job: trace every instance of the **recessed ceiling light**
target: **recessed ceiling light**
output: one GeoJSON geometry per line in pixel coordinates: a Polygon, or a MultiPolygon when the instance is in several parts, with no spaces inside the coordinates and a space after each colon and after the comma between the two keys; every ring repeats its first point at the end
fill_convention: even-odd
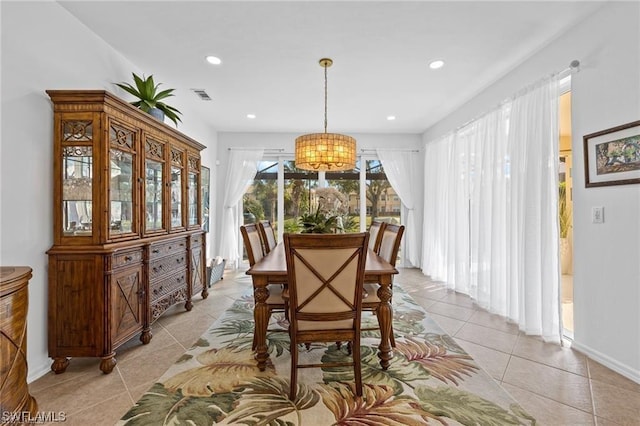
{"type": "Polygon", "coordinates": [[[211,56],[206,56],[205,60],[206,59],[210,64],[216,65],[220,65],[222,61],[221,60],[221,59],[215,56],[213,56],[209,55],[211,56]]]}
{"type": "Polygon", "coordinates": [[[388,115],[390,116],[387,116],[387,120],[390,121],[392,121],[396,119],[396,116],[392,115],[388,115]]]}
{"type": "Polygon", "coordinates": [[[247,114],[247,118],[250,119],[255,119],[256,117],[256,115],[254,114],[249,113],[251,114],[247,114]]]}
{"type": "Polygon", "coordinates": [[[435,60],[431,62],[430,61],[429,66],[430,68],[436,70],[434,69],[438,69],[444,66],[444,61],[440,60],[435,60]]]}

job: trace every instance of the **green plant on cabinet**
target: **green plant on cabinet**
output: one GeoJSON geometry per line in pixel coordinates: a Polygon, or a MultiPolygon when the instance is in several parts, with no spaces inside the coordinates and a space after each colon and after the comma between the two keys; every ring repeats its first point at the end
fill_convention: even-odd
{"type": "Polygon", "coordinates": [[[175,89],[168,89],[159,91],[159,87],[161,83],[155,84],[152,74],[148,77],[140,77],[134,73],[132,73],[135,85],[125,82],[115,84],[122,89],[139,99],[131,104],[150,114],[153,109],[158,109],[167,117],[177,125],[181,120],[178,114],[182,114],[179,110],[161,101],[172,96],[175,89]]]}

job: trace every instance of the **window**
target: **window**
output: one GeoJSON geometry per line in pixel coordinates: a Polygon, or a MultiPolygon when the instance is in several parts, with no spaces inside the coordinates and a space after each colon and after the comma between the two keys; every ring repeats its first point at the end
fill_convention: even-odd
{"type": "Polygon", "coordinates": [[[359,159],[354,170],[335,172],[313,172],[296,168],[294,161],[288,158],[265,158],[259,165],[254,181],[243,197],[243,209],[244,223],[251,223],[268,219],[272,224],[280,241],[282,233],[300,232],[302,228],[299,220],[302,215],[313,213],[319,208],[328,214],[338,216],[338,232],[358,232],[367,230],[373,218],[393,223],[400,223],[401,202],[387,179],[380,161],[376,159],[359,159]],[[367,167],[361,172],[362,163],[367,167]]]}
{"type": "Polygon", "coordinates": [[[387,178],[380,160],[366,160],[366,198],[368,206],[367,209],[367,229],[373,219],[394,223],[400,223],[400,200],[393,201],[398,198],[387,178]]]}

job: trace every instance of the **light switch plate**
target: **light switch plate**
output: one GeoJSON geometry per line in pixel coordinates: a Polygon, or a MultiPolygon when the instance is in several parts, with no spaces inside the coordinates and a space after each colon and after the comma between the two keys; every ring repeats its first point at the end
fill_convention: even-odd
{"type": "Polygon", "coordinates": [[[604,222],[604,207],[600,206],[596,207],[592,207],[592,223],[597,224],[605,223],[604,222]]]}

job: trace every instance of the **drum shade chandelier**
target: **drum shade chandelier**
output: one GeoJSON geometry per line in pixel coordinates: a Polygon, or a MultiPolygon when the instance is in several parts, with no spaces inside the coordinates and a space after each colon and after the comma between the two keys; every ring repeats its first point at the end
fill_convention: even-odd
{"type": "Polygon", "coordinates": [[[315,171],[337,171],[350,170],[355,168],[356,158],[356,140],[350,136],[334,133],[327,133],[327,68],[333,64],[332,59],[324,58],[318,62],[324,69],[324,133],[319,133],[307,134],[297,137],[295,141],[295,166],[300,169],[315,171]]]}

